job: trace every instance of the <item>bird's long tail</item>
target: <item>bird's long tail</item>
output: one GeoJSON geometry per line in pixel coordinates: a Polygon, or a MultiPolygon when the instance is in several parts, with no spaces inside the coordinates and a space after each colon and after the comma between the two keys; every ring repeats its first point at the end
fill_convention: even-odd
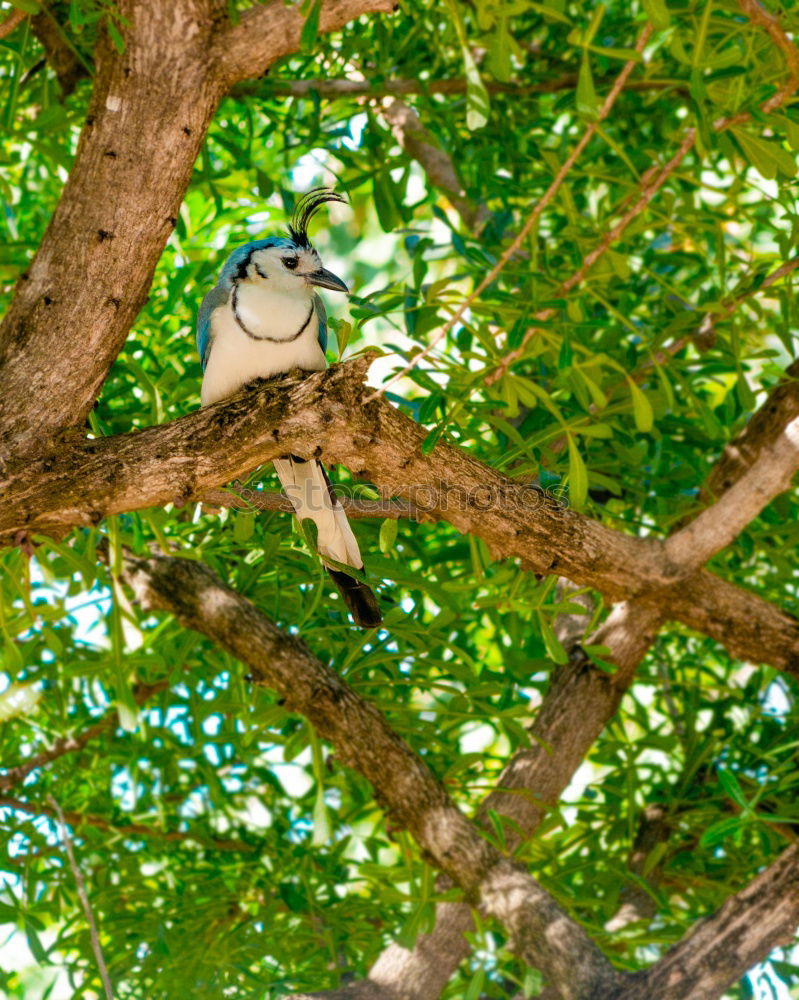
{"type": "Polygon", "coordinates": [[[329,564],[327,560],[363,570],[363,562],[356,540],[345,513],[333,491],[323,465],[317,460],[304,460],[293,455],[274,460],[274,465],[283,488],[290,500],[299,519],[311,518],[317,529],[317,548],[328,572],[348,607],[356,624],[362,627],[373,627],[381,623],[382,616],[374,594],[366,584],[329,564]]]}

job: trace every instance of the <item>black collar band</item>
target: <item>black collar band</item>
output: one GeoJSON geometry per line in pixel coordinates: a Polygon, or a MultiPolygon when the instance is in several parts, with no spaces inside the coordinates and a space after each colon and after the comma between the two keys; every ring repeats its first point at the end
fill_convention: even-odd
{"type": "Polygon", "coordinates": [[[277,338],[266,335],[258,335],[249,330],[242,319],[238,311],[238,285],[234,285],[232,297],[232,305],[234,317],[238,325],[247,336],[256,341],[265,341],[275,343],[290,343],[298,339],[304,332],[310,323],[314,310],[314,303],[312,299],[308,314],[304,322],[298,331],[293,336],[286,338],[277,338]]]}

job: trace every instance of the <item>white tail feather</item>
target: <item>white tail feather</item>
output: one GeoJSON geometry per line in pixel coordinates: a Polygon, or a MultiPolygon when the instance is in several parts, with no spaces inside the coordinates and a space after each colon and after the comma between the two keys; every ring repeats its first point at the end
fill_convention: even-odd
{"type": "Polygon", "coordinates": [[[299,520],[310,518],[316,526],[318,551],[322,557],[359,569],[363,569],[363,563],[357,543],[343,508],[331,493],[323,466],[317,460],[297,461],[290,457],[274,460],[274,465],[283,488],[291,502],[299,520]]]}

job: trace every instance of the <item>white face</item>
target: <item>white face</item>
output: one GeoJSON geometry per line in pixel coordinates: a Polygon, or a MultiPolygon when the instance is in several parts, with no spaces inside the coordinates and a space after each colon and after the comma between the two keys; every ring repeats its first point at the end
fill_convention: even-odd
{"type": "Polygon", "coordinates": [[[313,289],[306,281],[305,275],[319,270],[322,266],[318,253],[313,249],[299,250],[274,247],[257,251],[252,255],[248,269],[248,280],[258,283],[268,281],[271,288],[277,291],[292,292],[298,295],[304,291],[310,295],[313,289]]]}

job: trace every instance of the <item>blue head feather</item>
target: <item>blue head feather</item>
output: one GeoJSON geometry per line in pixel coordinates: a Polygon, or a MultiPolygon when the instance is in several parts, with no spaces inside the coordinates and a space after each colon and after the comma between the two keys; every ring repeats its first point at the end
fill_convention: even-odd
{"type": "Polygon", "coordinates": [[[269,248],[278,248],[290,250],[296,250],[300,249],[290,237],[273,236],[264,239],[252,241],[242,245],[232,252],[223,266],[218,284],[227,290],[232,286],[234,278],[244,276],[243,272],[246,268],[247,264],[252,253],[269,248]]]}

